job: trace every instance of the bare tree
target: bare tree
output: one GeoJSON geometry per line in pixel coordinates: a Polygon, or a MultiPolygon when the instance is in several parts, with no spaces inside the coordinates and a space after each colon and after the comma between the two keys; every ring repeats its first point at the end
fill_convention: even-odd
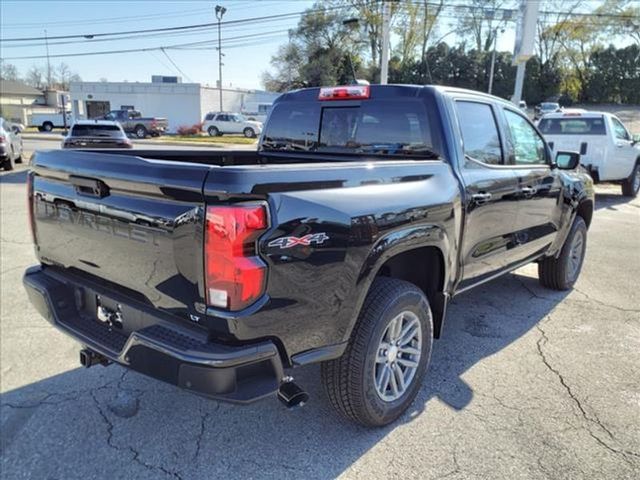
{"type": "Polygon", "coordinates": [[[19,74],[17,69],[15,65],[1,61],[0,62],[0,78],[4,80],[13,81],[19,81],[19,74]]]}
{"type": "Polygon", "coordinates": [[[45,70],[40,66],[32,65],[27,72],[24,81],[29,85],[35,88],[40,89],[44,89],[46,83],[45,78],[46,77],[45,70]]]}

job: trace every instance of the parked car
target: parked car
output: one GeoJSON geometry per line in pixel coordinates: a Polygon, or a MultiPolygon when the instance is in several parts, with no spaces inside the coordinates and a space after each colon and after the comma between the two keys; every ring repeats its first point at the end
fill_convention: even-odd
{"type": "Polygon", "coordinates": [[[71,128],[68,135],[64,139],[61,147],[65,149],[76,148],[132,148],[133,146],[126,134],[118,122],[99,120],[85,120],[76,122],[71,128]]]}
{"type": "Polygon", "coordinates": [[[145,138],[150,135],[153,136],[159,136],[167,132],[168,126],[168,122],[166,118],[154,117],[143,117],[139,111],[131,110],[113,110],[99,118],[120,123],[125,132],[132,133],[138,138],[145,138]]]}
{"type": "Polygon", "coordinates": [[[38,128],[39,131],[51,132],[55,128],[60,128],[69,127],[73,122],[73,117],[71,112],[65,112],[64,117],[62,112],[58,113],[34,113],[29,118],[29,126],[38,128]],[[66,115],[66,125],[64,119],[66,115]]]}
{"type": "Polygon", "coordinates": [[[640,138],[632,136],[622,122],[615,115],[605,112],[581,111],[575,110],[545,115],[540,121],[538,127],[553,150],[568,150],[580,152],[583,166],[587,169],[596,182],[615,182],[621,185],[623,196],[636,197],[640,189],[640,138]]]}
{"type": "Polygon", "coordinates": [[[554,157],[541,135],[515,104],[482,93],[438,86],[355,85],[304,89],[283,94],[275,103],[256,151],[175,151],[47,152],[36,153],[27,182],[38,266],[28,269],[23,280],[33,305],[48,321],[84,345],[79,356],[84,367],[113,362],[212,398],[244,403],[275,394],[289,407],[304,402],[308,396],[285,369],[321,361],[321,379],[333,407],[345,417],[364,425],[379,426],[395,421],[416,398],[430,361],[433,339],[441,336],[448,302],[456,295],[531,262],[537,262],[540,284],[555,290],[570,290],[581,272],[594,205],[593,181],[579,166],[579,153],[558,152],[554,157]]]}
{"type": "Polygon", "coordinates": [[[13,124],[0,117],[0,167],[6,170],[13,170],[15,163],[21,163],[23,150],[22,138],[19,132],[16,132],[13,124]]]}
{"type": "Polygon", "coordinates": [[[254,138],[262,132],[263,123],[256,121],[246,120],[241,114],[235,113],[208,113],[205,117],[203,124],[203,131],[205,131],[211,136],[219,136],[225,134],[242,134],[248,138],[254,138]]]}
{"type": "Polygon", "coordinates": [[[534,108],[534,119],[539,119],[546,114],[550,113],[559,112],[563,110],[558,103],[552,102],[543,102],[534,108]]]}

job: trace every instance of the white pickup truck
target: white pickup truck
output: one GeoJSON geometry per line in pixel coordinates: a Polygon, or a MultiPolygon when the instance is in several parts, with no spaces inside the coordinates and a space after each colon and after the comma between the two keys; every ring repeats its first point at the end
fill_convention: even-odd
{"type": "Polygon", "coordinates": [[[633,197],[637,195],[640,189],[640,135],[632,136],[620,120],[614,115],[604,112],[590,112],[569,111],[544,115],[538,126],[553,151],[578,151],[581,155],[581,164],[588,169],[595,182],[612,182],[621,184],[623,195],[633,197]]]}

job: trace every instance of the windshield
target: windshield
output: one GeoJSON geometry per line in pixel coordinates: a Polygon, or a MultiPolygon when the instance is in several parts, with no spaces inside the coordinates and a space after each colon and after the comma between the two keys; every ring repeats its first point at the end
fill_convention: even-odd
{"type": "Polygon", "coordinates": [[[543,118],[538,125],[539,129],[543,134],[552,135],[606,135],[604,120],[602,117],[588,118],[566,118],[543,118]]]}
{"type": "Polygon", "coordinates": [[[394,99],[390,100],[364,101],[357,105],[341,106],[337,103],[325,104],[310,102],[283,102],[274,107],[269,120],[262,144],[263,150],[277,150],[281,151],[294,150],[315,152],[415,156],[435,157],[431,144],[431,134],[426,111],[421,100],[394,99]]]}
{"type": "Polygon", "coordinates": [[[121,129],[115,125],[98,125],[74,125],[71,132],[71,136],[76,137],[99,137],[120,138],[125,136],[121,129]]]}

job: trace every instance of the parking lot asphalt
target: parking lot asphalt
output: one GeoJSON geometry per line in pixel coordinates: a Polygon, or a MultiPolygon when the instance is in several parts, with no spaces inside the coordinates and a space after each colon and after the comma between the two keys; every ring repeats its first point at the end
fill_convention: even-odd
{"type": "Polygon", "coordinates": [[[431,366],[417,400],[401,421],[382,429],[364,429],[341,421],[333,412],[321,388],[317,365],[292,371],[296,379],[310,393],[310,402],[303,408],[287,412],[274,398],[243,407],[208,400],[115,366],[79,369],[77,344],[42,320],[28,301],[20,280],[25,267],[36,263],[27,222],[24,165],[13,172],[0,172],[0,365],[1,477],[9,479],[131,479],[276,478],[531,479],[638,479],[640,465],[640,198],[631,201],[619,195],[619,186],[597,186],[597,208],[589,234],[587,256],[577,287],[569,293],[544,290],[538,283],[533,264],[453,299],[442,339],[435,342],[431,366]]]}

